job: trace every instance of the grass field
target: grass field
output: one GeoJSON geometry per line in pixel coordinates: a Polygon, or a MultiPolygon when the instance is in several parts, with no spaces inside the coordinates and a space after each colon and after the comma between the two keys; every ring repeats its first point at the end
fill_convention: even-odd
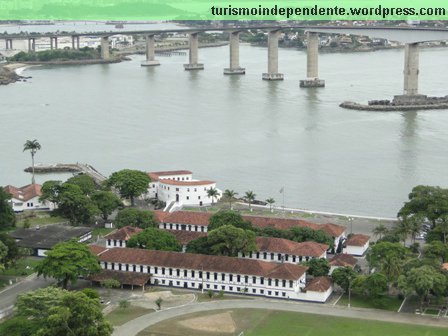
{"type": "Polygon", "coordinates": [[[137,306],[132,305],[127,308],[121,308],[119,307],[115,309],[110,313],[106,315],[106,319],[111,322],[115,326],[119,326],[131,320],[154,311],[153,309],[149,309],[137,306]]]}
{"type": "MultiPolygon", "coordinates": [[[[368,298],[363,296],[359,296],[352,294],[351,297],[351,307],[369,308],[380,309],[392,311],[398,311],[401,305],[403,300],[398,298],[399,297],[394,297],[386,296],[376,300],[368,298]]],[[[344,294],[344,296],[338,301],[337,305],[348,306],[348,296],[344,294]]]]}
{"type": "Polygon", "coordinates": [[[17,261],[16,266],[7,269],[0,272],[0,276],[26,276],[31,274],[34,273],[34,267],[40,260],[35,257],[29,257],[27,258],[21,259],[17,261]]]}
{"type": "Polygon", "coordinates": [[[22,227],[27,219],[31,227],[62,223],[66,223],[68,219],[58,216],[51,216],[49,211],[35,211],[30,213],[23,213],[16,216],[17,220],[16,227],[22,227]]]}
{"type": "Polygon", "coordinates": [[[295,336],[299,335],[308,336],[331,336],[335,335],[352,336],[399,336],[403,335],[410,336],[440,336],[448,334],[448,329],[444,328],[411,325],[356,319],[297,313],[255,309],[236,309],[230,310],[211,311],[206,313],[196,313],[165,321],[146,329],[138,334],[138,336],[185,336],[189,335],[204,336],[223,336],[238,335],[243,331],[245,336],[295,336]],[[219,327],[218,314],[229,312],[235,324],[235,331],[224,333],[219,327]],[[216,321],[217,325],[216,330],[204,332],[194,328],[198,328],[196,319],[201,316],[209,316],[211,321],[216,321]]]}

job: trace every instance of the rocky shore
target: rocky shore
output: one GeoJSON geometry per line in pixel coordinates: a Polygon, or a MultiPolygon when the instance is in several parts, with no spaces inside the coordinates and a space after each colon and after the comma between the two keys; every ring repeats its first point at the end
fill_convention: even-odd
{"type": "Polygon", "coordinates": [[[129,58],[125,57],[118,57],[120,58],[115,58],[106,60],[102,59],[97,59],[75,60],[58,60],[42,62],[43,61],[35,61],[21,62],[22,64],[29,65],[79,65],[100,64],[105,64],[118,63],[125,60],[130,60],[129,58]]]}
{"type": "Polygon", "coordinates": [[[442,97],[429,97],[425,95],[413,95],[409,96],[403,95],[398,95],[392,100],[373,100],[368,102],[368,104],[362,104],[348,101],[342,102],[339,106],[343,108],[356,110],[369,111],[406,111],[425,110],[448,109],[448,96],[442,97]]]}
{"type": "Polygon", "coordinates": [[[23,77],[17,74],[15,71],[16,68],[12,67],[12,68],[7,66],[3,66],[1,67],[0,68],[0,85],[6,85],[17,82],[18,81],[26,80],[27,77],[23,77]]]}

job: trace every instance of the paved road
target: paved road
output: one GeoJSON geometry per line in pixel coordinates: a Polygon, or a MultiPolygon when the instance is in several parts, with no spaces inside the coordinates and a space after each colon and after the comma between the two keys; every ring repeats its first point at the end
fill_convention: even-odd
{"type": "Polygon", "coordinates": [[[34,275],[25,279],[24,281],[10,287],[0,293],[0,311],[14,304],[16,300],[16,297],[20,294],[40,288],[49,286],[55,281],[51,279],[46,280],[40,277],[38,278],[34,275]]]}
{"type": "Polygon", "coordinates": [[[403,314],[391,312],[367,309],[357,308],[336,307],[327,305],[296,302],[284,302],[268,300],[225,300],[220,301],[201,303],[195,303],[182,306],[144,315],[129,322],[119,327],[114,330],[113,336],[132,336],[150,326],[167,319],[191,313],[221,309],[254,308],[317,314],[342,317],[346,317],[364,319],[413,324],[431,326],[448,327],[448,319],[437,319],[432,317],[422,316],[418,316],[411,314],[403,314]]]}

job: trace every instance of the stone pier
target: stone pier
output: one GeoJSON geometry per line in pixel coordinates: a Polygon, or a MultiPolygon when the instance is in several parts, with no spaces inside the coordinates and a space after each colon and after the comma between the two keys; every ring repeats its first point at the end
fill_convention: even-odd
{"type": "Polygon", "coordinates": [[[278,40],[279,30],[272,30],[274,31],[269,31],[268,36],[268,72],[262,74],[262,80],[283,80],[284,78],[282,73],[278,73],[278,40]]]}
{"type": "Polygon", "coordinates": [[[418,95],[418,86],[419,64],[419,56],[418,43],[413,43],[411,44],[406,44],[405,48],[405,52],[404,71],[403,70],[404,78],[404,90],[403,95],[418,95]]]}
{"type": "Polygon", "coordinates": [[[78,36],[72,36],[72,47],[73,51],[75,49],[79,50],[80,48],[80,37],[78,36]]]}
{"type": "Polygon", "coordinates": [[[50,37],[50,49],[58,49],[58,38],[53,36],[54,37],[50,37]]]}
{"type": "Polygon", "coordinates": [[[199,44],[198,39],[198,33],[190,33],[189,38],[189,62],[188,64],[184,64],[184,69],[187,70],[203,70],[204,68],[204,64],[198,63],[198,48],[199,44]]]}
{"type": "Polygon", "coordinates": [[[31,52],[35,51],[36,49],[35,42],[35,38],[28,38],[28,51],[31,52]]]}
{"type": "Polygon", "coordinates": [[[224,70],[224,74],[228,75],[241,74],[245,74],[245,68],[241,68],[239,64],[239,31],[233,31],[235,32],[230,32],[229,36],[230,66],[229,68],[225,68],[224,70]]]}
{"type": "Polygon", "coordinates": [[[103,60],[107,60],[110,59],[109,43],[109,39],[108,36],[104,36],[102,37],[101,38],[101,57],[103,60]]]}
{"type": "Polygon", "coordinates": [[[157,60],[155,60],[155,36],[153,35],[146,35],[146,60],[141,63],[141,66],[157,66],[161,63],[157,60]]]}
{"type": "Polygon", "coordinates": [[[319,41],[319,37],[318,33],[311,32],[307,32],[307,78],[304,80],[300,80],[300,87],[325,87],[325,81],[318,78],[318,55],[319,41]]]}

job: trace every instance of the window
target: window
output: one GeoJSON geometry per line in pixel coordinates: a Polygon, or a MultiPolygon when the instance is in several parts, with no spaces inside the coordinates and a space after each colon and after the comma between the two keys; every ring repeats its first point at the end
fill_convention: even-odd
{"type": "Polygon", "coordinates": [[[178,276],[179,278],[180,274],[180,269],[176,269],[176,276],[178,276]]]}
{"type": "Polygon", "coordinates": [[[194,192],[197,192],[197,188],[194,188],[194,192]]]}
{"type": "Polygon", "coordinates": [[[180,281],[178,281],[176,282],[177,286],[180,286],[180,281]]]}
{"type": "MultiPolygon", "coordinates": [[[[154,274],[157,274],[158,272],[158,267],[154,267],[154,274]]],[[[149,273],[149,269],[150,269],[148,266],[148,271],[149,273]]]]}
{"type": "Polygon", "coordinates": [[[193,283],[191,283],[191,287],[193,287],[194,289],[195,285],[194,283],[193,283]]]}
{"type": "Polygon", "coordinates": [[[206,279],[209,280],[210,278],[210,272],[206,272],[206,279]]]}
{"type": "Polygon", "coordinates": [[[277,279],[275,279],[275,286],[278,287],[279,285],[279,280],[277,279]]]}
{"type": "Polygon", "coordinates": [[[223,285],[222,284],[221,288],[224,292],[225,289],[225,286],[223,285]]]}
{"type": "Polygon", "coordinates": [[[218,275],[215,271],[214,276],[214,280],[217,280],[218,279],[218,275]]]}
{"type": "Polygon", "coordinates": [[[286,293],[284,292],[282,292],[282,296],[285,297],[286,297],[286,293]]]}
{"type": "Polygon", "coordinates": [[[184,272],[184,277],[187,277],[187,270],[184,270],[183,274],[184,272]]]}
{"type": "Polygon", "coordinates": [[[153,189],[155,186],[155,184],[152,184],[153,189]]]}
{"type": "Polygon", "coordinates": [[[186,199],[189,200],[189,196],[186,196],[186,199]]]}
{"type": "Polygon", "coordinates": [[[256,284],[256,278],[254,275],[252,279],[253,284],[256,284]]]}
{"type": "Polygon", "coordinates": [[[217,289],[219,287],[216,285],[214,285],[214,289],[217,289]]]}
{"type": "Polygon", "coordinates": [[[272,291],[268,291],[268,295],[272,295],[272,291]]]}
{"type": "Polygon", "coordinates": [[[274,260],[274,253],[271,253],[271,260],[274,260]]]}
{"type": "Polygon", "coordinates": [[[165,275],[165,268],[162,268],[162,275],[165,275]]]}
{"type": "Polygon", "coordinates": [[[260,294],[264,294],[264,290],[262,289],[260,289],[260,294]]]}
{"type": "Polygon", "coordinates": [[[191,189],[187,188],[187,192],[190,192],[190,190],[191,189]]]}
{"type": "Polygon", "coordinates": [[[268,279],[268,286],[271,286],[272,284],[272,279],[268,279]]]}
{"type": "Polygon", "coordinates": [[[282,257],[280,253],[279,252],[278,256],[277,256],[279,261],[282,260],[282,257]]]}
{"type": "Polygon", "coordinates": [[[179,188],[176,188],[176,191],[179,192],[179,188]]]}
{"type": "Polygon", "coordinates": [[[253,253],[251,252],[249,252],[249,257],[252,258],[253,257],[253,253]]]}
{"type": "Polygon", "coordinates": [[[222,273],[221,276],[221,281],[225,281],[225,273],[222,273]]]}
{"type": "Polygon", "coordinates": [[[229,286],[229,291],[233,291],[233,286],[229,286]]]}
{"type": "Polygon", "coordinates": [[[263,258],[266,259],[267,259],[267,254],[265,251],[263,254],[263,258]]]}
{"type": "Polygon", "coordinates": [[[144,273],[143,272],[143,266],[140,266],[140,272],[144,273]]]}
{"type": "Polygon", "coordinates": [[[239,275],[237,275],[237,282],[240,282],[241,280],[241,276],[239,275]]]}
{"type": "Polygon", "coordinates": [[[193,269],[191,272],[191,277],[194,278],[195,276],[195,272],[193,269]]]}
{"type": "Polygon", "coordinates": [[[248,283],[248,278],[250,277],[246,276],[245,277],[245,283],[248,283]]]}
{"type": "MultiPolygon", "coordinates": [[[[199,278],[203,279],[202,278],[203,276],[203,272],[201,271],[199,271],[199,278]]],[[[194,270],[193,273],[194,275],[194,270]]]]}
{"type": "Polygon", "coordinates": [[[260,284],[264,284],[264,279],[262,276],[260,279],[260,284]]]}
{"type": "Polygon", "coordinates": [[[201,198],[201,196],[198,196],[199,201],[201,198]]]}
{"type": "Polygon", "coordinates": [[[282,287],[286,287],[286,280],[282,280],[282,287]]]}
{"type": "Polygon", "coordinates": [[[292,288],[293,286],[293,282],[291,279],[289,282],[289,287],[292,288]]]}
{"type": "Polygon", "coordinates": [[[285,255],[285,259],[287,262],[289,257],[288,254],[285,255]]]}
{"type": "Polygon", "coordinates": [[[165,284],[165,280],[162,280],[162,284],[165,284]]]}
{"type": "Polygon", "coordinates": [[[206,284],[206,288],[209,289],[210,287],[210,285],[208,284],[206,284]]]}
{"type": "Polygon", "coordinates": [[[229,281],[233,281],[233,275],[231,274],[229,274],[229,281]]]}
{"type": "Polygon", "coordinates": [[[293,262],[296,262],[296,256],[291,257],[293,258],[293,262]]]}
{"type": "Polygon", "coordinates": [[[259,259],[260,258],[260,254],[258,251],[256,254],[256,258],[259,259]]]}
{"type": "Polygon", "coordinates": [[[256,289],[253,288],[252,291],[252,293],[256,294],[254,293],[256,293],[256,289]]]}
{"type": "Polygon", "coordinates": [[[279,292],[277,290],[275,293],[275,296],[278,296],[279,294],[279,292]]]}
{"type": "Polygon", "coordinates": [[[171,274],[173,273],[171,267],[169,270],[169,275],[173,275],[171,274]]]}

